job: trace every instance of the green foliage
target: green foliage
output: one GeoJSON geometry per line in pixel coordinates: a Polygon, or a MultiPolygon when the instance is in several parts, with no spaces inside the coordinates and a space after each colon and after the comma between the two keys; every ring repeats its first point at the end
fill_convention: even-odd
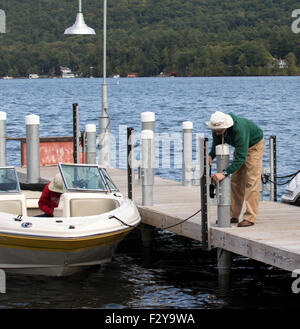
{"type": "MultiPolygon", "coordinates": [[[[300,8],[300,2],[289,0],[224,0],[108,0],[107,27],[107,75],[119,74],[126,77],[128,73],[136,72],[141,76],[151,76],[176,71],[183,76],[257,75],[286,74],[295,75],[300,73],[300,35],[292,33],[291,26],[293,19],[290,15],[294,9],[300,8]],[[285,58],[289,68],[281,70],[273,59],[285,58]]],[[[69,67],[81,76],[102,75],[102,48],[103,0],[83,0],[83,10],[86,23],[96,29],[96,36],[65,36],[63,31],[74,23],[78,7],[78,0],[4,0],[0,1],[0,8],[5,10],[7,18],[7,33],[0,35],[0,75],[26,76],[30,73],[48,76],[54,75],[59,65],[69,67]]]]}

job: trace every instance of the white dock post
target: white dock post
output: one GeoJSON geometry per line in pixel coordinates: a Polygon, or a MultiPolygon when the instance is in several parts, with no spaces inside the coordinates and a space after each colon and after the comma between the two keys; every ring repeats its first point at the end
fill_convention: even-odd
{"type": "Polygon", "coordinates": [[[154,163],[152,170],[153,170],[153,175],[155,175],[155,113],[153,112],[147,112],[149,111],[141,113],[142,132],[144,130],[151,130],[153,133],[153,140],[152,155],[154,163]]]}
{"type": "Polygon", "coordinates": [[[141,114],[142,130],[152,130],[154,134],[155,130],[155,113],[153,112],[144,112],[142,113],[141,114]]]}
{"type": "MultiPolygon", "coordinates": [[[[141,173],[142,189],[142,206],[153,206],[153,190],[155,171],[155,143],[154,139],[155,127],[155,112],[143,112],[141,114],[142,130],[141,134],[142,150],[142,164],[140,172],[141,173]]],[[[153,237],[152,232],[143,225],[142,226],[141,237],[145,253],[144,257],[148,258],[151,249],[153,237]]]]}
{"type": "Polygon", "coordinates": [[[141,170],[142,182],[142,206],[153,206],[153,194],[154,174],[153,167],[154,169],[153,142],[154,144],[153,135],[153,130],[144,130],[141,132],[142,146],[142,166],[141,170]]]}
{"type": "MultiPolygon", "coordinates": [[[[218,226],[223,227],[230,227],[230,207],[231,203],[230,190],[230,178],[226,177],[225,179],[218,183],[217,188],[217,193],[218,215],[218,226]]],[[[229,166],[229,145],[216,145],[216,148],[217,172],[221,172],[229,166]]]]}
{"type": "Polygon", "coordinates": [[[186,121],[182,123],[183,135],[183,155],[182,176],[182,184],[185,186],[192,186],[193,176],[192,167],[193,169],[192,160],[192,149],[193,127],[193,122],[187,121],[186,121]]]}
{"type": "Polygon", "coordinates": [[[96,125],[94,124],[88,124],[85,126],[86,144],[86,163],[91,164],[95,164],[96,162],[96,125]]]}
{"type": "MultiPolygon", "coordinates": [[[[217,184],[217,201],[218,207],[217,211],[218,215],[218,227],[230,227],[230,207],[231,203],[230,188],[230,179],[231,178],[227,177],[217,184]]],[[[219,284],[221,288],[227,288],[229,284],[230,278],[230,274],[232,263],[232,256],[231,252],[218,248],[217,253],[218,260],[218,264],[219,284]]],[[[229,146],[224,144],[220,145],[217,145],[216,148],[217,172],[221,172],[228,167],[229,163],[229,146]]]]}
{"type": "Polygon", "coordinates": [[[7,117],[6,112],[4,112],[0,111],[0,166],[6,166],[6,119],[7,117]]]}
{"type": "MultiPolygon", "coordinates": [[[[140,170],[142,183],[142,205],[147,206],[153,206],[153,188],[155,172],[155,142],[154,138],[155,130],[155,112],[143,112],[141,114],[142,130],[141,134],[142,146],[142,165],[140,170]]],[[[142,242],[147,254],[150,250],[152,237],[152,232],[143,225],[142,228],[142,242]]]]}
{"type": "Polygon", "coordinates": [[[39,116],[33,114],[25,116],[26,132],[26,148],[27,170],[27,183],[34,184],[39,183],[40,175],[40,151],[39,130],[39,126],[40,120],[39,116]]]}

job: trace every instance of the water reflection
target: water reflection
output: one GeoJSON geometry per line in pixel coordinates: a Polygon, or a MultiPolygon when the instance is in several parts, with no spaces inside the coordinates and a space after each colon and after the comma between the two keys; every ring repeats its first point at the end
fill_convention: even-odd
{"type": "Polygon", "coordinates": [[[221,289],[218,284],[217,257],[215,249],[210,252],[202,250],[201,245],[194,241],[158,230],[153,231],[153,241],[152,248],[145,253],[141,241],[140,232],[136,230],[128,235],[120,245],[114,260],[109,264],[103,267],[96,267],[78,274],[65,278],[49,278],[41,276],[33,276],[7,275],[7,294],[0,294],[0,308],[43,308],[52,309],[105,308],[196,308],[200,309],[217,308],[298,308],[297,296],[291,292],[292,279],[289,273],[280,270],[242,257],[234,257],[230,286],[226,289],[221,289]]]}

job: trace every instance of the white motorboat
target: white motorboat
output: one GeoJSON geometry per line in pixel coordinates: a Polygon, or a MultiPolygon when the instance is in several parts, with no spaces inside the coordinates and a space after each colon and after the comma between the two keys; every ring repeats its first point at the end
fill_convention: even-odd
{"type": "Polygon", "coordinates": [[[38,79],[39,77],[39,75],[37,74],[29,74],[29,79],[38,79]]]}
{"type": "Polygon", "coordinates": [[[106,170],[95,165],[59,164],[59,170],[63,180],[65,190],[61,195],[58,207],[54,211],[54,217],[38,217],[28,216],[27,211],[25,194],[21,192],[16,169],[12,167],[0,167],[0,269],[7,272],[56,276],[64,276],[72,274],[90,266],[110,262],[118,244],[140,221],[140,216],[136,207],[133,202],[122,195],[113,183],[106,170]]]}
{"type": "Polygon", "coordinates": [[[291,204],[292,205],[300,206],[300,171],[291,181],[284,192],[284,193],[281,198],[282,202],[291,204]]]}

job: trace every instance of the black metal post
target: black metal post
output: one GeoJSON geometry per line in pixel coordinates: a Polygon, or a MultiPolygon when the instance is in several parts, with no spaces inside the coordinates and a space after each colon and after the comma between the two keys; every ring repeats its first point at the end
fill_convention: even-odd
{"type": "Polygon", "coordinates": [[[79,104],[75,103],[73,105],[73,157],[74,163],[80,163],[79,154],[79,137],[80,139],[79,133],[80,135],[79,129],[78,110],[78,105],[79,104]]]}
{"type": "Polygon", "coordinates": [[[132,190],[133,188],[133,183],[132,166],[132,162],[133,142],[133,133],[134,129],[130,127],[128,127],[127,130],[127,172],[128,192],[128,198],[132,200],[133,196],[132,190]]]}
{"type": "Polygon", "coordinates": [[[85,131],[80,131],[79,145],[81,146],[82,158],[82,163],[88,163],[87,160],[87,158],[84,158],[86,150],[86,135],[85,131]]]}
{"type": "Polygon", "coordinates": [[[277,199],[277,162],[276,145],[276,136],[272,136],[273,142],[273,168],[274,186],[274,200],[276,203],[277,199]]]}
{"type": "Polygon", "coordinates": [[[270,136],[269,139],[269,151],[270,171],[270,201],[277,201],[277,172],[276,147],[276,136],[270,136]]]}
{"type": "Polygon", "coordinates": [[[203,248],[207,250],[209,249],[208,240],[208,215],[207,194],[207,159],[208,139],[204,137],[203,148],[203,174],[201,178],[201,210],[202,208],[201,214],[202,240],[203,248]]]}

